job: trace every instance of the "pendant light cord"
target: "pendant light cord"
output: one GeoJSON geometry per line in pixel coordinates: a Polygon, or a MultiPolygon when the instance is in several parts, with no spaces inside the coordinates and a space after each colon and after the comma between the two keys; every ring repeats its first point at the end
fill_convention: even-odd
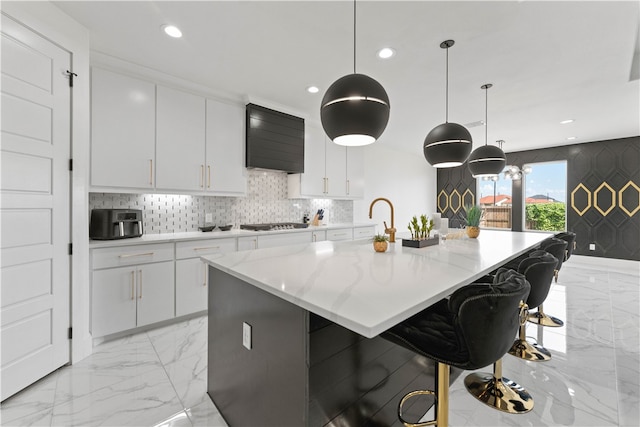
{"type": "Polygon", "coordinates": [[[354,29],[353,36],[353,47],[354,45],[353,52],[353,69],[354,69],[353,73],[356,74],[356,0],[354,0],[353,5],[353,25],[354,29]]]}
{"type": "Polygon", "coordinates": [[[445,122],[449,123],[448,122],[448,64],[449,60],[448,56],[449,48],[448,46],[446,49],[446,85],[445,96],[446,100],[445,101],[446,109],[445,122]]]}
{"type": "Polygon", "coordinates": [[[485,136],[485,147],[488,143],[488,94],[488,89],[489,89],[488,85],[485,85],[485,136]]]}

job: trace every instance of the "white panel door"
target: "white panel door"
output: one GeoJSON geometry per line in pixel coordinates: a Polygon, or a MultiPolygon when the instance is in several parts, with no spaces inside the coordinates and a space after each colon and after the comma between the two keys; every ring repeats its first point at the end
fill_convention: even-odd
{"type": "Polygon", "coordinates": [[[327,183],[326,188],[328,196],[337,197],[345,197],[347,190],[346,156],[346,147],[338,145],[329,140],[326,142],[326,169],[327,183]]]}
{"type": "Polygon", "coordinates": [[[157,103],[156,112],[157,116],[156,133],[156,188],[167,190],[205,191],[205,98],[188,93],[157,85],[157,103]]]}
{"type": "Polygon", "coordinates": [[[305,170],[301,177],[301,185],[300,194],[307,196],[314,196],[321,197],[326,196],[326,177],[325,162],[326,158],[325,147],[325,134],[323,129],[309,124],[305,124],[305,170]]]}
{"type": "Polygon", "coordinates": [[[70,89],[66,71],[70,69],[70,54],[3,14],[1,29],[2,72],[1,85],[1,179],[0,183],[1,265],[1,321],[0,332],[1,346],[0,377],[1,401],[69,362],[70,344],[66,334],[70,323],[70,265],[67,246],[70,241],[70,174],[69,170],[71,117],[70,112],[70,89]]]}
{"type": "Polygon", "coordinates": [[[346,147],[346,161],[347,183],[347,196],[350,198],[364,198],[364,155],[362,147],[346,147]]]}
{"type": "Polygon", "coordinates": [[[207,99],[206,104],[206,191],[232,195],[246,195],[246,173],[244,152],[245,142],[245,111],[243,107],[231,105],[207,99]]]}
{"type": "Polygon", "coordinates": [[[176,260],[176,316],[181,316],[205,310],[208,308],[208,300],[207,273],[208,265],[200,260],[200,258],[176,260]]]}
{"type": "Polygon", "coordinates": [[[173,318],[175,315],[175,296],[174,273],[174,261],[166,261],[161,263],[147,264],[138,266],[136,270],[137,286],[137,326],[142,326],[173,318]]]}

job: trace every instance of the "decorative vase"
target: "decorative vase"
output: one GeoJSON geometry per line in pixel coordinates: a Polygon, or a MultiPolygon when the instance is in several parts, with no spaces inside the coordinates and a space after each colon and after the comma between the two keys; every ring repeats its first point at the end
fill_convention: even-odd
{"type": "Polygon", "coordinates": [[[467,226],[466,228],[466,232],[469,238],[477,238],[480,232],[480,228],[475,226],[467,226]]]}
{"type": "Polygon", "coordinates": [[[374,241],[373,244],[374,250],[377,252],[386,252],[386,251],[388,247],[388,242],[385,241],[377,242],[374,241]]]}

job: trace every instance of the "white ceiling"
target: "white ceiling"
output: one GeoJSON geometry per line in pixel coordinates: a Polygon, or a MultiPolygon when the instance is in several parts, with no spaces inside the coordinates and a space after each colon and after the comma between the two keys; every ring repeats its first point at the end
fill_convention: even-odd
{"type": "MultiPolygon", "coordinates": [[[[640,135],[639,43],[638,39],[640,8],[639,1],[495,1],[357,1],[357,72],[372,76],[384,86],[392,103],[389,125],[377,143],[420,154],[424,138],[431,129],[445,120],[445,51],[438,46],[444,39],[456,40],[449,52],[449,121],[469,126],[476,147],[485,143],[484,127],[476,124],[485,117],[485,92],[480,87],[487,82],[494,85],[488,92],[488,141],[505,140],[505,152],[640,135]],[[391,45],[398,53],[386,62],[375,57],[377,49],[391,45]],[[564,119],[575,119],[575,123],[560,125],[564,119]]],[[[261,99],[286,107],[312,121],[319,121],[319,106],[325,89],[338,78],[353,71],[353,3],[349,1],[104,1],[54,1],[56,5],[90,30],[92,50],[204,85],[236,99],[261,99]],[[172,40],[159,30],[166,22],[179,26],[185,36],[172,40]],[[321,90],[313,96],[304,89],[313,84],[321,90]]]]}

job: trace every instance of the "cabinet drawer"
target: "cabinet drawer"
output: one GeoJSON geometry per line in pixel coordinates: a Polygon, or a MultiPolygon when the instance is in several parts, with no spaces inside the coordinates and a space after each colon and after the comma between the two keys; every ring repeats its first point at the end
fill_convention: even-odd
{"type": "Polygon", "coordinates": [[[350,228],[345,228],[343,229],[330,229],[326,231],[327,236],[327,240],[331,241],[348,240],[353,240],[353,230],[350,228]]]}
{"type": "Polygon", "coordinates": [[[176,242],[176,259],[185,259],[198,257],[206,255],[232,252],[236,250],[236,238],[221,238],[219,239],[212,239],[182,242],[176,242]]]}
{"type": "Polygon", "coordinates": [[[92,268],[97,269],[149,263],[164,261],[172,261],[174,258],[174,246],[172,243],[137,245],[92,249],[92,268]]]}
{"type": "Polygon", "coordinates": [[[362,227],[354,228],[353,232],[354,234],[353,236],[354,240],[361,239],[368,239],[373,237],[375,233],[375,226],[370,226],[366,227],[362,227]]]}

